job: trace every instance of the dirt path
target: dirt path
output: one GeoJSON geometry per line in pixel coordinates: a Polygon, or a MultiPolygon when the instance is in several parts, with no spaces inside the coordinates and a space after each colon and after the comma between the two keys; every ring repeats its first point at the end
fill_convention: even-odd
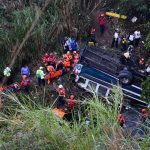
{"type": "Polygon", "coordinates": [[[112,27],[109,21],[107,20],[106,22],[105,31],[103,35],[100,34],[100,30],[98,18],[97,18],[102,11],[98,10],[100,9],[95,9],[91,15],[90,16],[93,22],[94,26],[95,27],[97,32],[96,33],[96,39],[99,45],[99,46],[110,47],[112,40],[113,32],[112,27]]]}

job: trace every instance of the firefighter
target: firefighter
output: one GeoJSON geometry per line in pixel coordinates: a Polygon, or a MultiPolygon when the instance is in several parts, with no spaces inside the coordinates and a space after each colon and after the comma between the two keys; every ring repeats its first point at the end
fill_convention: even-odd
{"type": "Polygon", "coordinates": [[[22,78],[22,80],[20,84],[20,88],[26,93],[29,93],[30,84],[30,80],[28,76],[27,75],[23,75],[22,78]]]}
{"type": "Polygon", "coordinates": [[[52,79],[54,78],[58,78],[57,79],[62,75],[63,71],[64,70],[60,70],[56,71],[53,66],[47,66],[48,73],[45,77],[45,79],[49,80],[48,81],[48,84],[50,84],[52,79]]]}
{"type": "Polygon", "coordinates": [[[48,84],[52,83],[51,82],[51,80],[54,76],[55,70],[53,66],[50,65],[48,66],[47,67],[48,74],[45,76],[45,80],[46,78],[48,80],[48,84]]]}
{"type": "Polygon", "coordinates": [[[39,68],[36,72],[36,76],[38,80],[38,84],[40,87],[42,83],[44,87],[45,85],[45,78],[44,80],[45,74],[43,70],[43,67],[39,67],[39,68]]]}
{"type": "Polygon", "coordinates": [[[77,64],[79,61],[79,55],[75,50],[73,53],[73,63],[72,67],[74,68],[75,64],[77,64]]]}
{"type": "Polygon", "coordinates": [[[141,111],[142,118],[142,122],[143,122],[147,119],[148,115],[148,110],[144,108],[142,108],[141,111]]]}
{"type": "Polygon", "coordinates": [[[70,71],[71,64],[72,56],[70,53],[70,51],[68,51],[67,54],[66,53],[63,57],[64,59],[64,63],[65,71],[68,72],[70,71]]]}
{"type": "Polygon", "coordinates": [[[123,114],[119,114],[118,117],[118,121],[121,127],[123,127],[125,124],[125,119],[123,114]]]}
{"type": "Polygon", "coordinates": [[[42,58],[42,62],[43,62],[45,66],[47,66],[49,61],[49,54],[47,53],[46,52],[42,58]]]}
{"type": "Polygon", "coordinates": [[[139,67],[142,71],[145,67],[145,59],[143,57],[139,59],[139,67]]]}
{"type": "Polygon", "coordinates": [[[55,54],[51,53],[49,54],[48,65],[49,65],[53,66],[55,69],[56,65],[55,62],[56,58],[55,54]]]}
{"type": "Polygon", "coordinates": [[[76,104],[75,97],[74,95],[71,95],[69,99],[68,98],[67,106],[69,110],[72,110],[76,104]]]}
{"type": "Polygon", "coordinates": [[[104,14],[102,14],[98,17],[100,28],[100,32],[102,36],[105,30],[105,26],[106,18],[104,14]]]}
{"type": "Polygon", "coordinates": [[[58,88],[58,95],[59,93],[58,102],[58,107],[62,107],[60,108],[64,107],[65,103],[66,93],[65,87],[64,89],[63,85],[59,85],[58,88]]]}
{"type": "Polygon", "coordinates": [[[64,64],[63,66],[63,61],[61,59],[57,61],[56,66],[56,71],[61,70],[63,70],[64,64]]]}

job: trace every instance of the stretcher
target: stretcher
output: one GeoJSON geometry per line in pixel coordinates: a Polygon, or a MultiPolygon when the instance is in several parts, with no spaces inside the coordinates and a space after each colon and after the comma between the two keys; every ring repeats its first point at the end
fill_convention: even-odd
{"type": "Polygon", "coordinates": [[[64,110],[56,108],[52,109],[52,112],[58,117],[62,119],[63,119],[66,113],[65,114],[64,110]]]}
{"type": "Polygon", "coordinates": [[[112,17],[124,19],[127,19],[127,16],[120,14],[112,12],[106,12],[106,15],[112,17]]]}

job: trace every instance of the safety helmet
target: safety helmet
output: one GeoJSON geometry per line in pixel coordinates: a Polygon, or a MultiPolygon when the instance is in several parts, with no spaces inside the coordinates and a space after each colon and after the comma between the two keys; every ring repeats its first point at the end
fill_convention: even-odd
{"type": "Polygon", "coordinates": [[[48,55],[49,57],[48,53],[45,53],[46,58],[48,55]]]}
{"type": "Polygon", "coordinates": [[[53,55],[53,53],[50,53],[49,56],[52,57],[53,55]]]}
{"type": "Polygon", "coordinates": [[[70,51],[67,51],[67,54],[70,54],[70,51]]]}
{"type": "Polygon", "coordinates": [[[140,111],[143,113],[147,112],[148,111],[144,108],[140,111]]]}
{"type": "Polygon", "coordinates": [[[73,50],[73,54],[76,54],[78,52],[74,51],[73,50]]]}
{"type": "Polygon", "coordinates": [[[29,77],[27,75],[23,75],[22,77],[23,79],[27,79],[29,77]]]}
{"type": "Polygon", "coordinates": [[[59,89],[63,88],[63,85],[59,85],[58,87],[59,89]]]}
{"type": "Polygon", "coordinates": [[[41,70],[44,68],[42,66],[38,68],[41,70]]]}
{"type": "Polygon", "coordinates": [[[74,95],[70,95],[70,99],[74,99],[76,97],[74,95]]]}

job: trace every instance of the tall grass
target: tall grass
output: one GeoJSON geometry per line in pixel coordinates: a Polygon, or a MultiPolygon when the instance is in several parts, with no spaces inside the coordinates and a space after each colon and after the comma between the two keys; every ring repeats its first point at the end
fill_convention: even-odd
{"type": "MultiPolygon", "coordinates": [[[[107,106],[99,99],[95,96],[91,99],[87,99],[83,101],[78,100],[80,104],[76,111],[79,119],[76,119],[76,115],[73,116],[73,120],[70,122],[65,121],[55,116],[52,112],[52,108],[50,107],[44,108],[36,103],[30,98],[19,99],[13,95],[7,96],[6,101],[12,101],[12,105],[15,105],[19,107],[12,107],[12,114],[0,113],[0,126],[1,124],[0,133],[1,133],[0,140],[0,149],[14,150],[25,149],[23,150],[31,149],[35,150],[40,149],[45,150],[49,149],[60,150],[67,150],[65,149],[74,150],[95,150],[99,149],[120,150],[130,150],[135,149],[135,145],[138,145],[138,141],[133,139],[125,133],[124,129],[120,128],[117,122],[118,106],[117,106],[120,101],[122,96],[119,91],[114,93],[111,97],[115,105],[111,106],[107,106]],[[18,112],[21,116],[21,119],[16,119],[16,115],[18,112]]],[[[145,142],[141,143],[142,146],[148,147],[149,138],[145,137],[145,142]]]]}

